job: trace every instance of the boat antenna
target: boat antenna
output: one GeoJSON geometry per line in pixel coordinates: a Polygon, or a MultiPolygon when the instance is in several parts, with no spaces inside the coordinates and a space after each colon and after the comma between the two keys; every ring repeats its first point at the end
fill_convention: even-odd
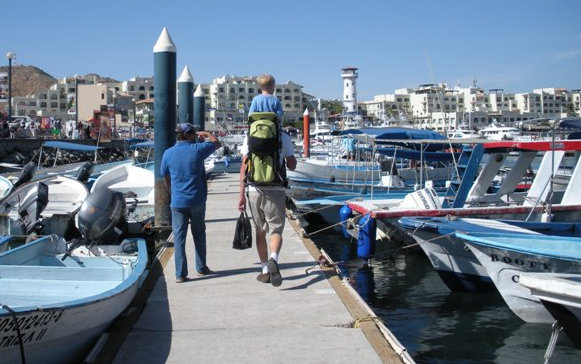
{"type": "MultiPolygon", "coordinates": [[[[454,154],[454,149],[450,140],[448,137],[447,126],[447,122],[444,116],[444,133],[448,141],[449,147],[452,157],[453,164],[456,171],[456,175],[459,180],[461,177],[459,172],[458,165],[456,158],[454,154]]],[[[434,75],[429,57],[426,50],[424,52],[432,81],[433,84],[436,84],[434,75]]],[[[436,94],[438,103],[440,107],[441,112],[444,113],[444,108],[442,104],[441,95],[440,91],[436,88],[436,94]]]]}

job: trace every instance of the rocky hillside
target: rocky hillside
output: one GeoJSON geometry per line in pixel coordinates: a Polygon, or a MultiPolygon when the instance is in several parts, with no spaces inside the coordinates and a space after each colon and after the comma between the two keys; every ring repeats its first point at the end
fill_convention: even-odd
{"type": "MultiPolygon", "coordinates": [[[[35,66],[13,65],[12,68],[12,93],[14,97],[25,96],[49,88],[57,82],[57,79],[35,66]]],[[[107,83],[112,82],[120,82],[108,77],[102,77],[96,74],[92,73],[84,77],[95,76],[99,82],[107,83]]],[[[0,66],[0,72],[8,72],[8,66],[0,66]]]]}
{"type": "MultiPolygon", "coordinates": [[[[57,82],[57,79],[35,66],[13,65],[12,68],[12,95],[15,97],[22,96],[26,96],[37,91],[48,88],[57,82]]],[[[0,66],[0,72],[8,72],[8,66],[0,66]]]]}

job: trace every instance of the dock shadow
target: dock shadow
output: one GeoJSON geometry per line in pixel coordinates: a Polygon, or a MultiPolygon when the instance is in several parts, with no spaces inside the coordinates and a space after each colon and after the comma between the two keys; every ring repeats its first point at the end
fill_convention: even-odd
{"type": "Polygon", "coordinates": [[[107,356],[99,358],[95,363],[122,363],[133,362],[166,363],[171,349],[172,327],[172,322],[169,304],[167,284],[163,269],[159,261],[155,261],[150,268],[150,273],[141,288],[131,306],[131,318],[121,326],[115,326],[111,331],[113,336],[108,340],[114,344],[106,350],[107,356]]]}

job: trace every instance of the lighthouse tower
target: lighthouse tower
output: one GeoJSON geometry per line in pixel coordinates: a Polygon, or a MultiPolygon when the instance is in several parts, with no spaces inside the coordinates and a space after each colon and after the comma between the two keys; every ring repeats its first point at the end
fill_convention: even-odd
{"type": "Polygon", "coordinates": [[[347,67],[342,69],[341,77],[342,77],[344,81],[343,102],[346,113],[353,113],[357,112],[357,104],[356,81],[358,77],[357,67],[347,67]]]}

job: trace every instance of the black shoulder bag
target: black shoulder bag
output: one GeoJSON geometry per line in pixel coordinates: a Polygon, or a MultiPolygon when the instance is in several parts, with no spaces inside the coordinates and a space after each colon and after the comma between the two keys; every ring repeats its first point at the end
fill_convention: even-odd
{"type": "Polygon", "coordinates": [[[251,248],[252,246],[252,230],[250,219],[247,215],[244,209],[240,214],[240,215],[237,221],[233,243],[233,249],[241,250],[251,248]]]}

